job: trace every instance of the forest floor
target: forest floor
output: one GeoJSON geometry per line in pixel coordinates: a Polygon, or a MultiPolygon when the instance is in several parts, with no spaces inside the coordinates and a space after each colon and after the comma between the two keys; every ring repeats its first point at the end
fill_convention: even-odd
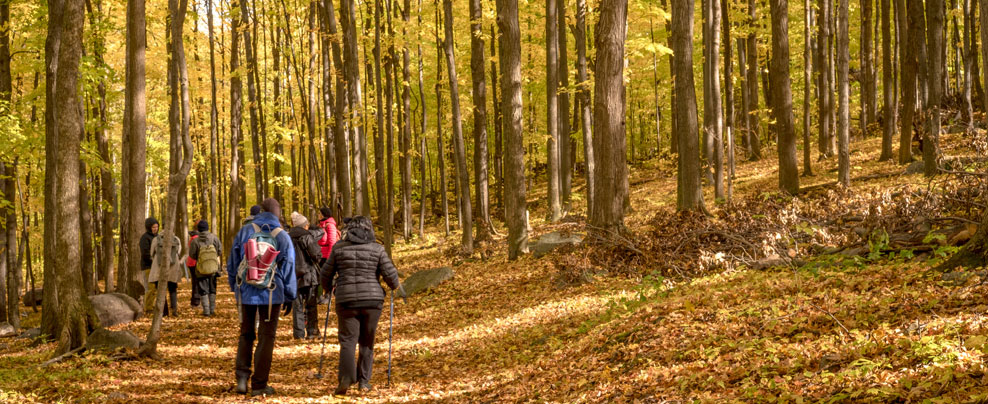
{"type": "MultiPolygon", "coordinates": [[[[836,158],[814,163],[815,177],[802,178],[805,195],[795,200],[778,195],[774,152],[766,148],[764,161],[738,163],[735,196],[739,207],[764,210],[747,215],[707,197],[712,219],[675,215],[675,170],[670,159],[652,159],[632,167],[628,247],[600,244],[560,250],[538,259],[528,256],[509,262],[501,242],[486,260],[456,255],[456,236],[396,243],[395,262],[404,274],[445,265],[453,266],[456,276],[436,289],[395,304],[393,386],[385,387],[388,355],[388,308],[379,324],[372,392],[334,398],[338,349],[331,326],[323,381],[312,378],[320,358],[320,341],[292,341],[289,319],[281,318],[270,383],[279,394],[257,401],[295,403],[316,402],[583,402],[750,401],[904,402],[921,401],[964,402],[988,400],[988,377],[985,361],[988,350],[987,286],[976,276],[944,278],[931,268],[957,248],[940,242],[935,248],[890,250],[868,235],[866,255],[844,255],[825,249],[858,243],[852,228],[833,230],[848,215],[876,213],[884,221],[906,212],[900,205],[920,206],[925,191],[946,184],[903,173],[903,165],[877,162],[881,140],[873,137],[853,143],[851,191],[836,189],[836,158]],[[701,234],[743,234],[747,243],[677,230],[676,226],[697,227],[713,230],[701,234]],[[780,264],[756,271],[756,259],[772,258],[781,245],[780,264]]],[[[0,339],[0,402],[242,402],[248,400],[231,392],[238,325],[232,294],[222,285],[216,317],[204,318],[188,307],[189,283],[180,284],[181,315],[164,321],[159,360],[112,361],[99,353],[39,369],[55,348],[51,343],[33,345],[22,339],[0,339]]],[[[582,219],[546,225],[543,187],[531,191],[533,238],[550,231],[583,231],[582,219]]],[[[984,133],[973,136],[947,135],[945,154],[983,154],[984,133]]],[[[119,327],[145,336],[148,319],[119,327]]],[[[40,323],[40,314],[31,312],[23,322],[28,328],[40,323]]],[[[582,211],[582,187],[576,187],[574,211],[582,211]]],[[[978,209],[949,213],[975,219],[978,209]]]]}

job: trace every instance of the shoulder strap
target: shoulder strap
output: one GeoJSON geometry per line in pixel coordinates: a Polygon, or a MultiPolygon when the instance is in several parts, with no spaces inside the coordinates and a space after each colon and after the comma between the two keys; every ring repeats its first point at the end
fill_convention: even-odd
{"type": "Polygon", "coordinates": [[[260,232],[261,230],[260,226],[259,226],[255,223],[252,222],[251,224],[254,230],[254,232],[260,232]]]}
{"type": "Polygon", "coordinates": [[[270,232],[270,233],[272,237],[277,238],[278,234],[282,232],[283,231],[281,227],[279,227],[274,229],[270,232]]]}

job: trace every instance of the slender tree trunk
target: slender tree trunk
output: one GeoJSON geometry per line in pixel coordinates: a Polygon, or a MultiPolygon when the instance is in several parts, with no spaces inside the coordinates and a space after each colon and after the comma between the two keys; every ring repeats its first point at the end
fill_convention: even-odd
{"type": "MultiPolygon", "coordinates": [[[[19,300],[22,276],[21,265],[21,259],[26,248],[27,240],[26,236],[20,243],[20,250],[17,250],[17,243],[15,199],[18,177],[16,164],[5,166],[0,162],[0,173],[8,177],[3,182],[3,192],[10,204],[6,209],[5,220],[5,226],[7,257],[6,263],[7,267],[6,280],[6,289],[0,289],[0,294],[6,294],[6,305],[7,321],[17,331],[20,327],[20,319],[19,300]],[[13,253],[19,251],[17,255],[13,253]]],[[[22,224],[22,231],[25,235],[28,224],[25,219],[22,224]]],[[[0,39],[2,46],[10,43],[0,39]]],[[[22,211],[24,211],[23,200],[22,201],[22,211]]],[[[0,77],[5,73],[0,72],[0,77]]],[[[0,15],[4,10],[0,9],[0,15]]],[[[22,217],[26,217],[26,211],[22,217]]]]}
{"type": "Polygon", "coordinates": [[[704,8],[704,107],[703,155],[707,169],[706,173],[708,177],[712,176],[715,190],[715,198],[722,200],[725,196],[723,177],[723,121],[720,84],[720,71],[719,54],[721,38],[719,29],[721,16],[719,0],[703,0],[704,8]]]}
{"type": "Polygon", "coordinates": [[[584,154],[587,176],[586,180],[587,204],[587,217],[592,211],[595,192],[594,173],[596,169],[594,154],[590,105],[590,94],[587,70],[586,43],[586,19],[587,9],[586,0],[577,0],[576,23],[574,30],[575,44],[577,52],[577,78],[579,82],[577,92],[580,113],[581,131],[583,136],[584,154]]]}
{"type": "Polygon", "coordinates": [[[812,117],[810,113],[810,102],[812,94],[812,77],[813,73],[812,50],[812,36],[813,14],[810,0],[804,0],[804,87],[803,118],[803,176],[813,176],[811,158],[810,132],[812,127],[812,117]]]}
{"type": "Polygon", "coordinates": [[[890,0],[881,0],[881,13],[883,64],[882,70],[883,82],[883,127],[882,150],[879,161],[887,161],[893,159],[893,138],[896,125],[895,120],[898,108],[895,99],[895,81],[893,77],[893,62],[891,29],[892,23],[892,17],[890,5],[890,0]]]}
{"type": "Polygon", "coordinates": [[[79,66],[83,48],[82,37],[84,10],[82,0],[55,0],[50,2],[48,14],[49,30],[46,45],[46,120],[49,124],[46,130],[46,160],[53,162],[46,172],[46,201],[50,200],[51,214],[45,216],[46,259],[46,279],[54,292],[55,297],[45,296],[41,333],[49,333],[58,342],[57,355],[84,345],[89,334],[99,322],[84,292],[80,260],[69,258],[79,256],[81,247],[79,189],[83,174],[79,170],[80,142],[84,132],[84,119],[78,91],[79,66]],[[45,319],[46,314],[55,318],[45,319]],[[46,323],[51,324],[51,328],[45,327],[46,323]]]}
{"type": "MultiPolygon", "coordinates": [[[[4,224],[4,231],[0,232],[0,290],[0,321],[7,321],[16,331],[19,327],[20,316],[17,307],[20,275],[15,261],[16,241],[16,211],[14,203],[13,182],[17,179],[13,164],[0,158],[0,190],[10,205],[0,209],[0,219],[4,224]]],[[[10,108],[12,93],[10,42],[10,17],[9,2],[2,2],[0,6],[0,103],[0,114],[6,115],[11,113],[10,108]]]]}
{"type": "Polygon", "coordinates": [[[849,131],[850,127],[849,94],[849,61],[848,4],[848,0],[838,0],[838,41],[836,50],[837,54],[838,94],[838,172],[838,182],[845,187],[850,187],[849,131]]]}
{"type": "MultiPolygon", "coordinates": [[[[402,158],[400,162],[400,168],[402,195],[402,209],[403,237],[406,242],[411,239],[412,223],[411,189],[412,183],[412,126],[411,103],[411,78],[410,63],[411,63],[409,46],[405,44],[402,48],[402,83],[401,87],[402,109],[402,133],[401,138],[402,158]]],[[[409,34],[411,0],[404,0],[402,11],[402,36],[407,39],[409,34]]]]}
{"type": "Polygon", "coordinates": [[[472,220],[471,203],[469,194],[469,174],[467,170],[464,140],[462,134],[462,126],[459,102],[459,95],[454,51],[453,32],[452,0],[444,0],[445,49],[450,90],[452,114],[452,132],[457,182],[457,191],[459,202],[458,208],[462,221],[462,247],[465,253],[469,255],[473,250],[472,220]]]}
{"type": "Polygon", "coordinates": [[[500,57],[502,98],[501,102],[502,114],[506,118],[504,128],[505,146],[504,165],[506,210],[505,214],[508,230],[508,256],[510,260],[516,259],[522,254],[528,253],[527,209],[524,164],[522,84],[521,77],[521,38],[518,17],[518,0],[496,0],[497,14],[497,22],[500,32],[500,57]]]}
{"type": "Polygon", "coordinates": [[[924,27],[922,22],[923,16],[922,3],[907,1],[908,8],[903,10],[909,24],[903,24],[903,38],[909,43],[902,46],[903,52],[900,62],[902,74],[903,117],[901,122],[899,160],[899,164],[907,164],[913,161],[911,146],[915,112],[917,108],[917,66],[918,62],[917,51],[921,42],[925,42],[923,38],[924,27]]]}
{"type": "MultiPolygon", "coordinates": [[[[930,102],[928,106],[929,128],[924,138],[923,147],[924,172],[927,177],[931,177],[937,174],[938,170],[939,144],[939,136],[941,129],[941,106],[943,94],[943,79],[946,62],[944,58],[944,34],[945,4],[941,1],[928,1],[926,5],[927,19],[927,31],[929,56],[928,61],[930,80],[929,84],[930,102]]],[[[973,116],[973,111],[969,98],[967,104],[968,112],[973,116]]],[[[973,127],[973,118],[969,122],[969,127],[973,127]]],[[[976,59],[977,55],[972,53],[971,58],[976,59]]],[[[973,18],[969,21],[973,22],[973,18]]]]}
{"type": "MultiPolygon", "coordinates": [[[[755,32],[750,32],[747,41],[747,49],[746,56],[748,60],[747,78],[748,96],[750,110],[746,111],[748,123],[748,143],[750,148],[751,160],[756,161],[761,159],[760,120],[757,110],[759,105],[758,88],[758,75],[759,67],[757,41],[757,36],[755,32]]],[[[749,19],[753,25],[757,21],[756,6],[756,0],[749,0],[748,5],[749,19]]],[[[695,101],[695,95],[693,99],[695,101]]]]}
{"type": "Polygon", "coordinates": [[[475,192],[477,203],[478,238],[486,238],[491,228],[489,208],[488,169],[487,165],[488,155],[487,146],[488,142],[487,123],[485,63],[482,16],[483,10],[480,0],[469,0],[471,39],[471,67],[473,111],[474,165],[475,192]]]}
{"type": "MultiPolygon", "coordinates": [[[[242,160],[242,151],[241,147],[242,137],[241,129],[242,113],[242,85],[240,77],[237,73],[240,68],[239,50],[240,42],[240,31],[242,31],[243,16],[236,12],[232,12],[233,17],[231,33],[230,68],[230,113],[231,149],[230,186],[228,201],[228,213],[227,236],[224,244],[230,245],[236,232],[241,224],[241,214],[239,204],[242,184],[240,175],[242,160]]],[[[238,9],[240,0],[234,0],[230,5],[231,10],[238,9]]]]}
{"type": "Polygon", "coordinates": [[[370,212],[368,184],[368,174],[366,152],[366,138],[363,127],[359,65],[356,24],[353,0],[342,0],[340,14],[343,38],[343,59],[348,101],[350,112],[348,126],[351,130],[351,146],[353,154],[354,177],[353,190],[355,200],[353,213],[367,216],[370,212]]]}
{"type": "Polygon", "coordinates": [[[558,30],[556,0],[546,0],[545,32],[546,54],[546,92],[547,102],[546,106],[548,139],[546,144],[547,156],[547,177],[549,212],[549,222],[557,222],[561,217],[560,186],[560,139],[558,127],[559,120],[558,107],[558,30]]]}
{"type": "Polygon", "coordinates": [[[436,73],[435,88],[437,103],[437,154],[440,182],[440,195],[442,203],[445,231],[445,235],[448,236],[450,232],[448,201],[448,183],[446,175],[446,157],[443,133],[442,129],[444,124],[444,114],[441,89],[442,85],[442,73],[443,65],[442,61],[444,53],[442,48],[444,46],[440,38],[439,33],[441,22],[439,6],[439,1],[436,0],[436,10],[435,41],[437,45],[436,73]]]}
{"type": "MultiPolygon", "coordinates": [[[[983,72],[985,85],[988,85],[988,1],[981,0],[979,4],[980,13],[979,16],[980,21],[981,53],[986,67],[983,72]]],[[[983,108],[988,113],[988,94],[982,97],[983,108]]]]}
{"type": "MultiPolygon", "coordinates": [[[[383,7],[382,0],[375,0],[374,5],[374,83],[376,108],[374,113],[376,120],[373,142],[374,146],[375,173],[378,223],[384,230],[384,243],[390,253],[390,242],[391,230],[393,223],[388,222],[388,207],[385,162],[385,154],[384,101],[385,93],[382,86],[381,45],[380,37],[383,24],[381,20],[381,16],[383,7]]],[[[390,119],[388,123],[389,129],[391,124],[390,119]]]]}
{"type": "Polygon", "coordinates": [[[502,120],[500,104],[500,100],[498,97],[498,89],[499,79],[497,67],[498,55],[496,46],[498,37],[495,31],[496,23],[491,25],[490,30],[491,34],[490,47],[491,88],[492,92],[494,144],[494,154],[492,164],[491,164],[494,171],[495,184],[495,206],[499,206],[502,213],[504,210],[504,187],[503,164],[503,153],[502,120]]]}
{"type": "Polygon", "coordinates": [[[424,63],[422,51],[422,17],[421,6],[422,0],[418,0],[418,11],[417,15],[418,25],[418,39],[417,48],[418,72],[419,104],[421,109],[419,139],[420,198],[419,221],[419,235],[420,239],[424,239],[425,217],[426,210],[425,205],[426,196],[429,189],[426,182],[426,175],[427,171],[426,160],[428,153],[426,137],[427,123],[427,109],[425,101],[423,70],[424,72],[424,63]]]}
{"type": "Polygon", "coordinates": [[[123,119],[120,218],[120,239],[119,262],[116,282],[118,291],[126,294],[142,302],[146,285],[142,274],[140,262],[141,253],[138,245],[140,237],[144,232],[145,211],[147,206],[146,187],[146,125],[145,62],[146,45],[145,14],[145,0],[127,0],[127,21],[125,103],[123,119]]]}
{"type": "Polygon", "coordinates": [[[792,98],[789,73],[790,60],[790,52],[788,36],[788,0],[770,0],[772,27],[772,58],[769,68],[772,82],[771,95],[772,102],[770,106],[775,123],[775,132],[778,136],[779,180],[780,189],[794,195],[799,192],[799,184],[798,161],[796,151],[797,139],[793,123],[792,98]]]}
{"type": "MultiPolygon", "coordinates": [[[[735,130],[734,115],[733,59],[733,50],[731,38],[730,5],[729,0],[721,0],[721,5],[725,67],[724,72],[724,90],[725,94],[724,101],[724,127],[723,131],[726,136],[726,172],[727,181],[726,192],[727,203],[731,203],[733,196],[733,188],[735,164],[734,139],[735,130]]],[[[658,83],[656,83],[655,96],[658,104],[657,89],[658,83]]],[[[723,153],[723,142],[720,147],[723,153]]],[[[653,66],[655,65],[653,56],[653,66]]]]}
{"type": "Polygon", "coordinates": [[[673,114],[678,129],[680,129],[677,180],[677,209],[681,211],[699,211],[704,209],[703,195],[701,186],[697,112],[693,107],[696,101],[693,65],[693,52],[694,0],[672,0],[672,51],[676,54],[674,71],[675,85],[676,110],[673,114]]]}
{"type": "Polygon", "coordinates": [[[79,201],[78,202],[79,226],[81,246],[81,254],[79,258],[81,266],[83,287],[86,295],[93,295],[96,291],[94,267],[95,254],[93,244],[93,218],[89,203],[89,177],[87,174],[86,164],[80,159],[78,164],[79,180],[77,184],[79,201]]]}
{"type": "Polygon", "coordinates": [[[336,89],[335,100],[335,113],[333,123],[333,145],[335,149],[336,167],[337,188],[340,194],[333,197],[335,212],[345,217],[351,217],[353,213],[351,190],[351,167],[350,154],[345,133],[352,122],[347,122],[348,111],[347,94],[348,93],[345,75],[346,67],[344,63],[337,31],[337,25],[333,0],[324,0],[324,15],[328,28],[328,34],[332,37],[331,44],[336,89]],[[343,206],[336,206],[337,202],[343,206]],[[337,211],[342,207],[342,212],[337,211]]]}
{"type": "MultiPolygon", "coordinates": [[[[969,130],[973,129],[974,123],[972,95],[972,82],[977,77],[974,73],[974,66],[976,62],[977,55],[973,48],[974,45],[973,30],[972,26],[974,22],[971,0],[963,0],[965,29],[964,30],[964,59],[964,83],[963,90],[964,114],[969,130]]],[[[939,60],[940,54],[933,54],[940,51],[929,50],[925,58],[920,55],[920,62],[927,61],[931,63],[935,60],[939,60]]],[[[934,81],[939,78],[930,70],[928,74],[934,77],[925,81],[934,81]]],[[[924,140],[923,148],[924,160],[927,153],[926,140],[924,140]]],[[[932,69],[932,65],[925,63],[921,63],[920,68],[928,66],[932,69]]],[[[933,86],[929,83],[926,83],[927,86],[933,86]]],[[[939,113],[938,108],[934,112],[939,113]]],[[[920,78],[922,84],[923,77],[920,78]]],[[[942,27],[942,20],[940,24],[942,27]]]]}
{"type": "Polygon", "coordinates": [[[863,137],[868,135],[868,127],[876,121],[877,99],[877,89],[875,76],[873,42],[873,0],[861,0],[861,57],[862,61],[861,66],[861,78],[862,120],[861,125],[863,137]]]}
{"type": "Polygon", "coordinates": [[[832,0],[820,0],[819,6],[820,10],[818,41],[818,56],[821,63],[820,77],[818,90],[819,116],[818,150],[820,154],[820,159],[825,159],[833,156],[836,152],[832,116],[833,112],[832,69],[830,53],[831,49],[832,0]]]}
{"type": "MultiPolygon", "coordinates": [[[[259,102],[254,73],[257,69],[257,59],[255,53],[250,29],[243,29],[242,31],[247,67],[246,71],[247,81],[248,110],[251,138],[251,145],[254,170],[255,198],[257,204],[264,198],[264,189],[262,168],[264,159],[261,154],[260,141],[260,132],[258,116],[259,102]]],[[[250,14],[246,0],[239,0],[240,20],[243,25],[249,25],[250,14]]]]}
{"type": "Polygon", "coordinates": [[[570,152],[573,142],[571,135],[569,110],[570,106],[569,89],[569,76],[566,27],[566,0],[555,0],[556,6],[556,16],[557,26],[556,30],[557,44],[557,78],[559,82],[557,101],[558,124],[557,128],[559,141],[559,186],[561,203],[564,215],[569,210],[572,180],[573,163],[570,152]]]}

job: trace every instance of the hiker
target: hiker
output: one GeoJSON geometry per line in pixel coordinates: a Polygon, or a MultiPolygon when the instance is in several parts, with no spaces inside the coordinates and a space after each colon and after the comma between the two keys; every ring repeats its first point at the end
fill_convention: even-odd
{"type": "Polygon", "coordinates": [[[154,296],[151,292],[148,280],[149,274],[152,264],[151,245],[158,233],[159,227],[159,222],[153,217],[148,217],[145,221],[145,226],[146,232],[141,237],[139,241],[139,246],[141,254],[141,259],[140,263],[143,274],[144,288],[144,302],[147,310],[150,311],[150,306],[154,300],[154,296]]]}
{"type": "Polygon", "coordinates": [[[295,268],[298,290],[297,297],[293,304],[293,338],[298,339],[312,339],[319,336],[318,325],[318,292],[320,263],[322,258],[319,245],[316,241],[322,238],[324,233],[322,229],[309,230],[309,222],[307,218],[296,211],[291,214],[292,227],[289,231],[295,250],[296,264],[295,268]]]}
{"type": "Polygon", "coordinates": [[[253,222],[254,218],[261,213],[262,209],[260,205],[253,205],[249,210],[249,214],[242,222],[242,226],[245,226],[253,222]]]}
{"type": "MultiPolygon", "coordinates": [[[[180,259],[181,245],[181,241],[177,236],[173,236],[170,255],[166,256],[164,248],[164,235],[160,234],[153,239],[151,246],[151,251],[152,263],[148,278],[149,283],[155,286],[155,288],[160,287],[159,282],[161,279],[167,283],[168,299],[163,309],[163,316],[177,316],[177,287],[183,276],[183,272],[181,268],[182,263],[180,259]],[[166,259],[171,261],[172,265],[168,267],[166,259]]],[[[153,298],[148,300],[156,303],[157,291],[153,298]]]]}
{"type": "Polygon", "coordinates": [[[347,222],[345,237],[334,246],[330,255],[322,269],[321,284],[324,290],[332,290],[336,299],[340,353],[338,384],[334,394],[345,395],[350,385],[357,384],[360,390],[369,391],[372,371],[374,338],[378,321],[381,315],[385,293],[380,283],[381,277],[393,291],[397,289],[401,298],[406,296],[400,283],[397,271],[383,245],[376,243],[372,221],[364,216],[358,216],[347,222]],[[359,364],[355,365],[355,347],[360,343],[359,364]]]}
{"type": "Polygon", "coordinates": [[[322,260],[328,259],[332,249],[332,247],[340,238],[340,233],[335,220],[332,216],[332,211],[329,207],[324,207],[320,209],[320,211],[323,217],[318,224],[324,231],[323,235],[319,240],[319,245],[321,249],[322,260]]]}
{"type": "Polygon", "coordinates": [[[190,306],[193,308],[200,306],[200,293],[198,284],[199,278],[196,273],[197,261],[191,255],[191,248],[199,234],[197,230],[195,230],[193,225],[193,230],[188,232],[189,238],[189,243],[188,247],[190,252],[186,259],[186,268],[191,280],[190,306]]]}
{"type": "Polygon", "coordinates": [[[204,316],[210,316],[215,315],[216,287],[221,261],[219,254],[222,249],[222,245],[218,237],[209,231],[208,221],[201,220],[196,224],[197,238],[190,245],[189,253],[190,259],[194,259],[197,265],[193,268],[193,272],[198,280],[198,288],[204,316]]]}
{"type": "Polygon", "coordinates": [[[247,382],[250,378],[251,396],[272,395],[274,390],[268,383],[279,313],[283,305],[286,315],[290,314],[292,301],[296,298],[295,253],[290,237],[281,227],[278,217],[282,215],[280,205],[273,197],[262,201],[261,212],[254,216],[251,222],[241,228],[235,238],[228,258],[227,269],[229,285],[237,300],[240,314],[240,333],[235,363],[236,393],[247,394],[247,382]],[[272,254],[267,251],[269,246],[278,253],[272,254]],[[241,269],[241,262],[245,260],[249,261],[241,269]],[[256,338],[258,343],[255,351],[254,344],[256,338]],[[268,264],[263,262],[270,257],[268,264]],[[252,359],[254,372],[251,372],[252,359]],[[252,260],[251,254],[257,258],[252,260]]]}

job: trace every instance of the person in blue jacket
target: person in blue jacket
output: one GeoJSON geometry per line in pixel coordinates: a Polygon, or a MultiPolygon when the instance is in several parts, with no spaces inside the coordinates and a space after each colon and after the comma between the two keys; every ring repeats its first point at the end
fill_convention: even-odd
{"type": "Polygon", "coordinates": [[[247,378],[251,378],[251,396],[271,395],[275,393],[268,383],[279,313],[283,305],[286,315],[290,313],[293,301],[296,297],[295,254],[291,239],[287,231],[280,231],[275,236],[279,253],[275,260],[276,273],[273,279],[275,286],[272,290],[262,289],[243,283],[238,284],[237,272],[244,255],[244,246],[254,233],[254,224],[269,233],[280,227],[281,206],[274,198],[267,198],[261,204],[262,212],[254,217],[252,222],[243,226],[236,235],[229,255],[227,269],[230,288],[236,294],[241,306],[240,333],[235,363],[236,385],[236,393],[247,394],[247,378]],[[257,338],[257,346],[255,351],[253,344],[257,338]],[[252,358],[254,366],[253,375],[251,371],[252,358]]]}

